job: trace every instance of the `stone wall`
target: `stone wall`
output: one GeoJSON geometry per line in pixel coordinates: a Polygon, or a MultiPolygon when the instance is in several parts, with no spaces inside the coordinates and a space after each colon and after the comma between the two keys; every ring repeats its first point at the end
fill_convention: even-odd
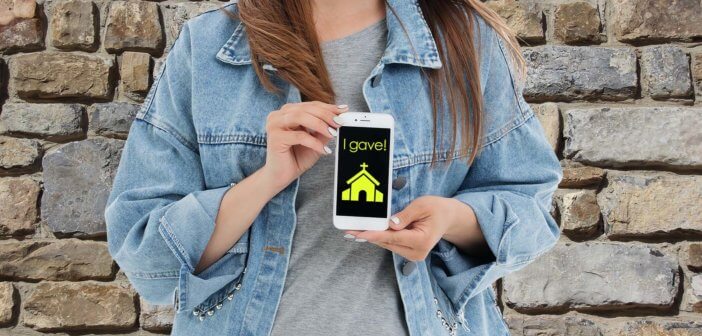
{"type": "MultiPolygon", "coordinates": [[[[698,0],[562,0],[528,1],[495,0],[487,2],[519,33],[530,70],[525,95],[537,113],[557,154],[562,158],[565,176],[554,200],[553,212],[563,228],[562,242],[548,254],[496,284],[502,309],[514,335],[702,335],[702,147],[702,3],[698,0]]],[[[0,0],[0,263],[0,335],[81,334],[135,334],[168,333],[173,314],[169,307],[156,307],[142,301],[107,253],[102,213],[129,126],[183,22],[201,12],[218,7],[222,2],[67,0],[0,0]]]]}

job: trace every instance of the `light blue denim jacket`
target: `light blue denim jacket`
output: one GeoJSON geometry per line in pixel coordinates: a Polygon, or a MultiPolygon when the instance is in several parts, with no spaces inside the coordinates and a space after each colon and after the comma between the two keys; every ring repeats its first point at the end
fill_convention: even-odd
{"type": "MultiPolygon", "coordinates": [[[[176,310],[172,335],[266,335],[270,332],[286,276],[296,218],[294,205],[299,179],[293,182],[268,202],[243,236],[222,258],[197,275],[193,271],[213,232],[220,201],[227,190],[265,164],[266,151],[265,116],[287,102],[300,102],[300,90],[275,76],[277,70],[269,65],[263,67],[284,90],[281,96],[263,90],[253,69],[244,25],[226,16],[221,10],[237,11],[235,1],[187,20],[183,26],[131,126],[105,211],[109,251],[142,298],[153,304],[173,304],[176,310]]],[[[456,152],[439,152],[438,159],[457,158],[447,166],[428,167],[432,151],[432,128],[431,98],[421,68],[441,68],[437,45],[415,1],[397,0],[390,1],[398,16],[387,10],[388,41],[384,56],[363,83],[363,94],[372,113],[391,113],[396,121],[392,177],[407,183],[393,183],[392,213],[398,212],[417,197],[428,194],[452,197],[473,207],[491,254],[490,258],[467,255],[442,238],[423,262],[412,262],[393,252],[395,271],[411,335],[505,335],[509,332],[495,301],[492,284],[500,278],[521,268],[551,248],[559,237],[559,228],[549,213],[552,195],[562,176],[561,166],[532,110],[523,99],[508,62],[505,44],[483,20],[477,18],[481,85],[486,117],[481,153],[470,167],[456,152]],[[401,20],[407,29],[406,36],[397,19],[401,20]]],[[[443,116],[445,131],[450,127],[449,115],[443,116]]],[[[449,136],[441,140],[443,148],[449,148],[449,136]]]]}

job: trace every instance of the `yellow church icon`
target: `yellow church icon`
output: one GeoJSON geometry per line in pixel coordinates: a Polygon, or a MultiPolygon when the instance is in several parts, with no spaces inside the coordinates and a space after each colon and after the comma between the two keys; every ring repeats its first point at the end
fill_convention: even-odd
{"type": "Polygon", "coordinates": [[[350,187],[342,191],[342,200],[347,201],[359,201],[361,193],[364,194],[366,202],[383,202],[383,193],[375,189],[381,183],[373,177],[365,168],[369,166],[364,162],[359,166],[363,169],[357,173],[346,181],[346,182],[350,187]]]}

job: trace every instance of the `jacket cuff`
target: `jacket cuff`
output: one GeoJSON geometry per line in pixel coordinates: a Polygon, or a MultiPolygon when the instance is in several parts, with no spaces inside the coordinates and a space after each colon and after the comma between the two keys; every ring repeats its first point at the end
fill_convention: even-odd
{"type": "MultiPolygon", "coordinates": [[[[460,250],[451,242],[441,239],[430,253],[434,256],[431,266],[431,270],[439,285],[443,289],[453,305],[458,315],[462,314],[467,302],[475,296],[492,285],[497,280],[512,272],[519,270],[543,253],[549,250],[557,241],[557,236],[551,237],[551,241],[540,244],[538,249],[517,249],[511,252],[511,245],[518,244],[523,233],[519,228],[521,222],[511,209],[495,192],[463,192],[452,197],[468,205],[473,209],[487,244],[492,254],[488,256],[482,255],[470,255],[460,250]]],[[[536,236],[542,232],[534,232],[536,236]]]]}
{"type": "Polygon", "coordinates": [[[159,223],[159,231],[169,247],[180,261],[182,265],[186,266],[189,273],[194,271],[214,231],[215,221],[222,198],[231,185],[193,192],[170,205],[168,210],[161,216],[159,223]]]}
{"type": "Polygon", "coordinates": [[[476,217],[482,233],[493,256],[493,260],[500,260],[500,242],[505,232],[517,219],[513,212],[505,202],[500,202],[494,192],[463,192],[452,197],[471,207],[476,217]]]}

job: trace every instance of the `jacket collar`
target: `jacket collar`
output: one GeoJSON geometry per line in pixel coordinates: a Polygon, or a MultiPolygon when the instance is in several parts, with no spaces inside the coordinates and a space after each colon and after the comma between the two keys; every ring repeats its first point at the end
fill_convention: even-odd
{"type": "MultiPolygon", "coordinates": [[[[399,63],[437,69],[442,66],[434,39],[416,0],[388,0],[389,5],[393,8],[394,12],[386,6],[386,22],[388,30],[388,39],[386,49],[381,61],[386,64],[393,63],[399,63]],[[404,25],[407,35],[400,22],[400,20],[404,25]]],[[[216,58],[223,62],[235,65],[251,64],[251,53],[246,36],[246,31],[243,23],[239,22],[233,33],[217,53],[216,58]]]]}

